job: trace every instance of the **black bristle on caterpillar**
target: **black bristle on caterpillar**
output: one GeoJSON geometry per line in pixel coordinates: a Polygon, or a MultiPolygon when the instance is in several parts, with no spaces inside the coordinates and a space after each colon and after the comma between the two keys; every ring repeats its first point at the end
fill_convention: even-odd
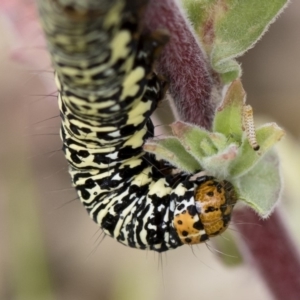
{"type": "Polygon", "coordinates": [[[196,244],[221,233],[227,228],[233,207],[237,200],[233,186],[225,180],[219,181],[210,176],[197,176],[180,172],[173,175],[173,168],[168,163],[158,160],[152,155],[143,151],[143,146],[146,140],[154,136],[154,129],[150,117],[165,93],[166,82],[153,71],[153,65],[168,37],[164,31],[147,34],[143,32],[142,16],[148,1],[113,0],[109,1],[51,0],[38,0],[41,19],[56,74],[56,82],[59,94],[58,98],[62,121],[61,134],[65,156],[69,163],[72,180],[81,201],[91,217],[105,232],[123,244],[140,249],[150,249],[160,252],[176,248],[183,244],[196,244]]]}

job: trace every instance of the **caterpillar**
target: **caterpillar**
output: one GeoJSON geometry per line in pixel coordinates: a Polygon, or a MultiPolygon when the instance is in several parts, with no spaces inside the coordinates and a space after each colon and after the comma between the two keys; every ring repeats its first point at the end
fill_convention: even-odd
{"type": "Polygon", "coordinates": [[[223,232],[228,226],[233,208],[237,200],[237,195],[231,183],[207,175],[187,174],[176,169],[166,162],[157,160],[154,155],[144,152],[143,147],[146,140],[154,136],[154,128],[150,117],[164,95],[166,88],[166,81],[153,71],[155,60],[168,38],[164,31],[149,33],[144,32],[141,21],[147,1],[105,0],[76,1],[56,0],[39,0],[38,5],[41,20],[55,72],[55,80],[58,90],[58,100],[62,123],[60,133],[63,143],[63,150],[69,165],[69,171],[74,186],[82,203],[90,216],[102,229],[105,234],[130,247],[141,249],[149,249],[161,252],[186,244],[190,245],[202,242],[223,232]]]}
{"type": "Polygon", "coordinates": [[[259,151],[260,147],[257,141],[256,136],[254,123],[253,116],[253,110],[251,106],[249,105],[244,105],[243,108],[243,115],[242,113],[243,119],[243,125],[244,125],[247,137],[248,140],[251,147],[254,151],[259,151]]]}

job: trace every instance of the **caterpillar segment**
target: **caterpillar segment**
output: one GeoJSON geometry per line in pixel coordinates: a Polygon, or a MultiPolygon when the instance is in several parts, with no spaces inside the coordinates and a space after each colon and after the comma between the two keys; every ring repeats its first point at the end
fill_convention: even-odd
{"type": "Polygon", "coordinates": [[[149,34],[144,33],[142,26],[142,15],[147,1],[127,1],[123,0],[99,1],[82,1],[85,5],[79,5],[80,1],[46,0],[38,0],[41,19],[56,74],[55,78],[59,94],[58,99],[62,122],[61,135],[65,156],[69,164],[69,172],[80,199],[92,219],[102,228],[105,233],[125,245],[140,249],[149,249],[161,252],[186,244],[200,243],[224,231],[228,225],[233,207],[237,200],[235,192],[231,184],[225,181],[219,181],[209,176],[197,176],[180,172],[174,172],[174,168],[164,161],[159,161],[152,155],[143,151],[143,145],[147,139],[154,137],[154,128],[150,117],[164,95],[167,83],[153,72],[154,61],[168,38],[164,30],[149,34]]]}

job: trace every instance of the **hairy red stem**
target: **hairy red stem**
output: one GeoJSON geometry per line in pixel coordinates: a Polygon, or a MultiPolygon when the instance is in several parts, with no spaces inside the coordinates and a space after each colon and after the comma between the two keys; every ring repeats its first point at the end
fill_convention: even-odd
{"type": "Polygon", "coordinates": [[[235,211],[234,220],[237,224],[236,226],[241,234],[246,245],[252,257],[248,257],[251,262],[254,262],[255,269],[261,274],[273,295],[277,299],[300,299],[300,261],[299,254],[286,228],[278,210],[274,212],[268,220],[261,220],[256,213],[249,209],[239,211],[235,211]],[[247,226],[239,222],[261,225],[254,228],[251,226],[247,226]]]}
{"type": "Polygon", "coordinates": [[[210,129],[215,109],[214,103],[210,100],[213,82],[210,74],[208,70],[208,64],[205,55],[200,46],[180,8],[173,0],[151,0],[148,6],[145,16],[145,25],[151,31],[158,29],[167,29],[170,34],[170,39],[163,52],[158,63],[158,73],[164,76],[170,82],[169,91],[174,100],[179,116],[181,120],[196,124],[210,129]]]}

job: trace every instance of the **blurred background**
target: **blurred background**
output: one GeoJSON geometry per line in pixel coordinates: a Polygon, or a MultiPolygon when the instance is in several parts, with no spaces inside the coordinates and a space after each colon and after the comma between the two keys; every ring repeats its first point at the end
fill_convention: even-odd
{"type": "MultiPolygon", "coordinates": [[[[61,143],[58,133],[60,123],[50,63],[41,35],[34,20],[35,12],[27,6],[30,0],[25,0],[12,12],[8,4],[0,13],[0,235],[0,299],[40,300],[49,299],[80,300],[106,300],[141,299],[145,300],[218,299],[272,299],[259,275],[250,264],[236,264],[241,260],[235,250],[230,248],[230,240],[238,239],[233,226],[226,237],[216,238],[215,242],[191,248],[185,247],[160,255],[156,253],[126,248],[108,237],[102,239],[101,232],[88,216],[85,210],[76,198],[67,170],[67,164],[60,149],[61,143]],[[11,20],[15,20],[18,29],[13,28],[11,20]]],[[[296,241],[300,247],[300,205],[299,201],[300,157],[300,57],[300,2],[294,1],[271,27],[259,43],[239,60],[243,68],[242,82],[248,95],[247,100],[253,107],[257,121],[275,121],[286,130],[287,135],[278,148],[282,161],[282,168],[285,184],[282,202],[279,206],[296,241]]],[[[256,224],[244,224],[253,228],[256,224]]],[[[168,109],[162,105],[161,110],[168,109]]]]}

